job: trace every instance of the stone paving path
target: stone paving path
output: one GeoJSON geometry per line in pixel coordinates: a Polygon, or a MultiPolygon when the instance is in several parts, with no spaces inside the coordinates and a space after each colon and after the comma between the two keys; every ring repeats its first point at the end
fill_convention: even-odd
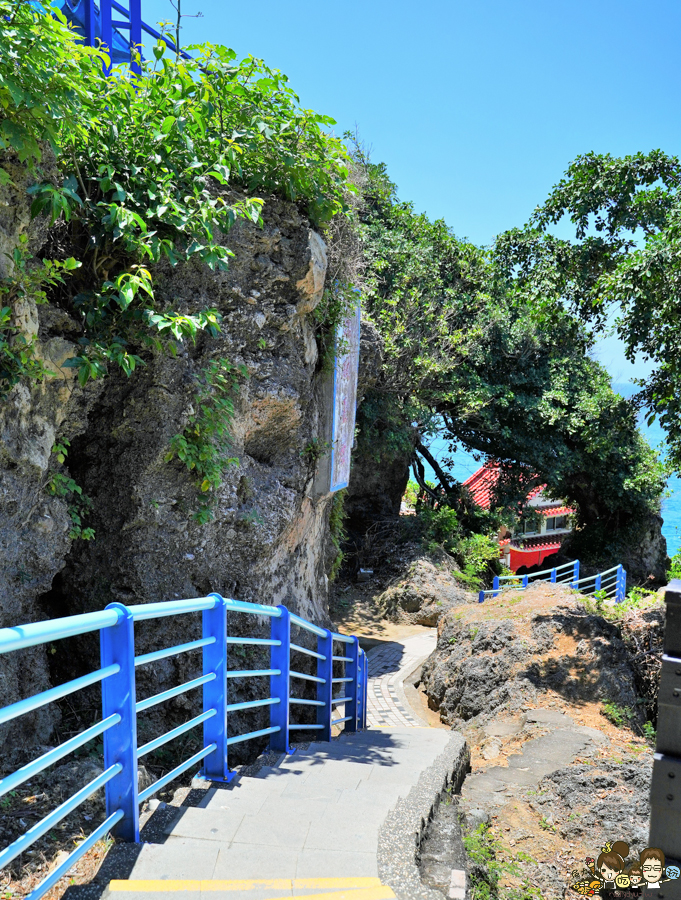
{"type": "Polygon", "coordinates": [[[519,733],[526,723],[535,723],[545,728],[548,734],[525,741],[520,752],[508,757],[508,766],[493,766],[482,772],[468,776],[462,788],[462,797],[485,811],[495,810],[506,803],[518,788],[536,787],[541,779],[573,762],[577,755],[592,744],[608,744],[608,738],[596,729],[577,725],[571,717],[556,710],[540,708],[526,712],[520,721],[508,722],[492,722],[483,728],[489,738],[519,733]]]}
{"type": "Polygon", "coordinates": [[[368,653],[369,676],[368,683],[367,727],[390,727],[420,726],[424,724],[414,714],[407,702],[402,689],[402,682],[412,671],[432,653],[436,646],[437,637],[434,629],[426,633],[406,638],[399,642],[391,643],[384,647],[377,648],[368,653]]]}
{"type": "MultiPolygon", "coordinates": [[[[162,900],[160,896],[179,891],[182,900],[197,900],[210,893],[210,900],[273,900],[283,897],[358,900],[387,900],[394,897],[392,877],[379,879],[379,868],[395,873],[396,884],[415,862],[409,858],[418,831],[443,785],[442,761],[463,753],[464,739],[445,730],[427,728],[410,709],[401,684],[435,648],[436,636],[429,631],[369,652],[368,731],[344,735],[330,743],[317,743],[280,759],[277,765],[261,769],[255,777],[238,776],[228,785],[211,787],[198,807],[184,807],[167,827],[165,844],[143,844],[128,879],[110,882],[109,893],[125,893],[125,900],[162,900]],[[379,832],[391,828],[389,844],[395,860],[386,862],[379,849],[379,832]],[[407,827],[406,854],[398,847],[401,833],[397,823],[413,814],[415,825],[407,827]],[[422,785],[422,775],[434,783],[422,785]]],[[[397,894],[407,900],[434,896],[428,888],[397,894]]]]}

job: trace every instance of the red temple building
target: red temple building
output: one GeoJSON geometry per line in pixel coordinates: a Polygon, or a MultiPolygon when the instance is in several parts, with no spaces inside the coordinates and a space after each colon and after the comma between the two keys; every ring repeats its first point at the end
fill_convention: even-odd
{"type": "MultiPolygon", "coordinates": [[[[571,530],[571,515],[576,511],[564,505],[562,501],[547,497],[544,492],[545,486],[538,486],[529,492],[526,505],[541,517],[538,525],[520,521],[512,530],[503,527],[499,535],[500,553],[504,563],[514,573],[521,567],[529,567],[541,564],[545,558],[559,551],[562,543],[571,530]]],[[[499,478],[500,472],[499,466],[493,463],[486,463],[463,483],[468,489],[475,503],[486,510],[490,508],[493,490],[499,478]]]]}

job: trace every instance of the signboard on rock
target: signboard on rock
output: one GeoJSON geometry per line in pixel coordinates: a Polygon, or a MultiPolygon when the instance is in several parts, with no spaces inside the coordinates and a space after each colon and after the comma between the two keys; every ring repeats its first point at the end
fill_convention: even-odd
{"type": "Polygon", "coordinates": [[[331,443],[331,468],[330,491],[334,492],[346,487],[349,483],[352,447],[354,442],[360,343],[360,305],[359,296],[353,310],[337,326],[335,340],[336,348],[333,375],[333,421],[331,443]]]}
{"type": "Polygon", "coordinates": [[[325,450],[318,461],[315,482],[315,493],[323,495],[343,489],[349,484],[352,448],[354,441],[360,342],[360,301],[358,293],[356,303],[336,328],[333,370],[326,379],[322,389],[324,396],[325,422],[322,428],[325,450]]]}

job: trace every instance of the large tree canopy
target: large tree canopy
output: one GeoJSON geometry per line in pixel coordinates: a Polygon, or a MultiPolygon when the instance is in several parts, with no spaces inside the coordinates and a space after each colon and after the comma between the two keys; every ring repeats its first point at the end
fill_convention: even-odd
{"type": "MultiPolygon", "coordinates": [[[[526,271],[509,263],[510,242],[488,251],[456,238],[442,221],[432,222],[398,199],[382,167],[364,162],[366,178],[363,235],[368,261],[366,309],[386,340],[384,372],[359,417],[363,435],[360,451],[379,455],[400,452],[412,444],[423,453],[418,436],[438,421],[452,442],[504,463],[509,474],[502,487],[505,503],[517,502],[527,490],[528,474],[549,486],[552,493],[576,503],[582,533],[594,549],[602,553],[613,535],[659,509],[659,499],[665,483],[661,465],[638,431],[634,406],[613,392],[606,371],[588,355],[592,340],[581,321],[567,309],[562,295],[541,290],[534,296],[526,271]]],[[[453,496],[458,493],[445,472],[438,473],[443,487],[453,496]]]]}
{"type": "Polygon", "coordinates": [[[577,313],[586,324],[602,325],[609,311],[617,309],[616,331],[625,344],[627,356],[633,362],[638,352],[655,363],[653,374],[642,383],[638,404],[647,408],[652,418],[657,414],[668,435],[671,462],[677,470],[681,469],[681,234],[681,161],[658,150],[617,159],[607,154],[590,153],[576,159],[527,227],[508,232],[498,240],[494,259],[512,281],[518,296],[548,311],[562,303],[577,313]],[[558,239],[549,232],[549,227],[567,218],[574,224],[575,240],[558,239]]]}

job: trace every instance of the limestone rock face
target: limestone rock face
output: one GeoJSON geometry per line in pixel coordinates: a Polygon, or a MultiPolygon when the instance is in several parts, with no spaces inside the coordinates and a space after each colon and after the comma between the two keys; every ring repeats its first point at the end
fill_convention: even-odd
{"type": "MultiPolygon", "coordinates": [[[[61,310],[48,305],[19,311],[28,327],[39,327],[40,353],[55,374],[37,387],[16,386],[0,407],[0,538],[3,542],[3,567],[0,573],[0,627],[101,609],[113,601],[134,604],[201,596],[213,591],[242,600],[286,605],[293,611],[320,624],[328,624],[328,582],[325,568],[331,495],[313,494],[314,465],[302,450],[320,437],[323,415],[316,342],[310,314],[322,297],[326,264],[325,245],[294,204],[267,200],[263,228],[240,221],[224,240],[234,254],[227,272],[215,273],[197,263],[156,271],[157,296],[188,314],[213,306],[224,316],[219,336],[200,335],[195,346],[187,346],[176,356],[154,355],[129,378],[115,373],[83,389],[60,364],[74,353],[79,326],[61,310]],[[210,523],[196,522],[200,496],[195,477],[179,460],[167,461],[170,438],[182,432],[197,408],[197,380],[210,363],[223,359],[248,370],[235,390],[229,457],[210,523]],[[95,529],[95,541],[71,540],[67,501],[46,492],[51,447],[62,435],[72,442],[64,470],[93,501],[93,511],[84,524],[95,529]]],[[[100,665],[97,635],[56,643],[47,656],[43,649],[0,657],[0,697],[11,702],[100,665]]],[[[200,655],[192,652],[138,669],[138,697],[144,697],[200,674],[200,655]]],[[[190,640],[200,634],[201,615],[142,623],[136,633],[137,653],[190,640]]],[[[53,707],[0,730],[0,742],[45,743],[58,715],[53,707]]],[[[153,709],[140,724],[141,738],[200,708],[200,693],[196,691],[153,709]]],[[[268,633],[268,621],[235,615],[229,621],[233,633],[268,633]]],[[[27,224],[26,209],[0,220],[7,246],[27,224]]],[[[263,684],[230,682],[232,696],[247,699],[268,687],[263,684]]],[[[261,658],[234,647],[230,667],[247,669],[261,658]]],[[[243,723],[234,718],[229,728],[261,728],[268,711],[256,710],[243,723]]]]}
{"type": "Polygon", "coordinates": [[[461,587],[454,577],[444,566],[438,567],[428,558],[420,558],[412,563],[405,577],[390,586],[380,595],[377,602],[387,618],[396,621],[406,621],[416,624],[434,627],[451,608],[462,604],[475,602],[475,595],[461,587]]]}
{"type": "Polygon", "coordinates": [[[509,591],[498,600],[449,610],[438,622],[438,647],[423,667],[422,677],[431,707],[440,711],[441,720],[457,728],[471,720],[482,725],[503,710],[513,713],[536,706],[542,695],[562,698],[569,702],[598,704],[607,700],[641,718],[635,677],[626,647],[614,625],[597,615],[588,615],[569,595],[566,589],[540,583],[515,596],[509,591]]]}
{"type": "Polygon", "coordinates": [[[667,547],[666,540],[660,531],[664,520],[660,516],[650,515],[646,521],[640,523],[638,540],[627,545],[623,550],[621,562],[627,573],[629,583],[639,584],[644,581],[654,581],[662,584],[666,583],[667,561],[667,547]]]}

